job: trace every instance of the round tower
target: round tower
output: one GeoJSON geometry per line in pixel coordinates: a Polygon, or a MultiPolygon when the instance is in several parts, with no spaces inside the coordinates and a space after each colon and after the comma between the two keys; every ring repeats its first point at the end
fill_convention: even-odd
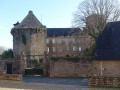
{"type": "Polygon", "coordinates": [[[21,53],[23,53],[24,51],[25,55],[40,55],[44,54],[44,53],[46,46],[47,30],[46,26],[42,25],[39,21],[35,16],[32,11],[29,11],[28,15],[23,19],[21,23],[19,23],[17,22],[11,30],[11,34],[13,35],[13,47],[14,57],[16,58],[20,57],[21,53]]]}

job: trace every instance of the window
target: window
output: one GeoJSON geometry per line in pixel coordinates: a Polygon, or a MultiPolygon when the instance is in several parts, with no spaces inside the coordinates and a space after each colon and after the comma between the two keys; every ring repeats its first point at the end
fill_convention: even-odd
{"type": "Polygon", "coordinates": [[[46,51],[49,52],[49,47],[46,47],[46,51]]]}
{"type": "Polygon", "coordinates": [[[65,39],[65,42],[68,43],[68,39],[65,39]]]}
{"type": "Polygon", "coordinates": [[[61,47],[57,48],[60,50],[58,51],[62,51],[62,48],[61,47]]]}
{"type": "Polygon", "coordinates": [[[73,37],[72,42],[75,43],[75,38],[74,39],[73,37]]]}
{"type": "Polygon", "coordinates": [[[55,43],[55,39],[52,39],[52,43],[55,43]]]}
{"type": "Polygon", "coordinates": [[[66,51],[69,51],[69,47],[66,47],[66,51]]]}
{"type": "Polygon", "coordinates": [[[52,51],[55,52],[55,47],[52,47],[52,51]]]}
{"type": "Polygon", "coordinates": [[[49,43],[49,39],[48,40],[47,38],[46,43],[49,43]]]}
{"type": "Polygon", "coordinates": [[[74,45],[73,47],[73,51],[76,51],[76,47],[74,45]]]}
{"type": "Polygon", "coordinates": [[[58,39],[58,42],[61,43],[61,39],[58,39]]]}
{"type": "Polygon", "coordinates": [[[78,42],[80,42],[80,39],[78,39],[78,42]]]}
{"type": "Polygon", "coordinates": [[[81,47],[79,47],[79,51],[81,51],[81,47]]]}

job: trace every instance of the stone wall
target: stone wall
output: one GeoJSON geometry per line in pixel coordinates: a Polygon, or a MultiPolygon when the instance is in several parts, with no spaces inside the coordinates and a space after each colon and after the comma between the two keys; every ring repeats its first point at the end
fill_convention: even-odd
{"type": "Polygon", "coordinates": [[[38,33],[34,34],[31,35],[31,42],[30,55],[43,55],[46,49],[46,44],[47,46],[46,41],[47,35],[46,31],[39,31],[38,33]]]}
{"type": "Polygon", "coordinates": [[[0,75],[6,74],[5,70],[0,70],[0,75]]]}
{"type": "Polygon", "coordinates": [[[91,76],[93,77],[89,77],[89,86],[96,87],[120,87],[120,77],[109,77],[105,76],[107,77],[103,76],[91,76]]]}
{"type": "Polygon", "coordinates": [[[7,74],[3,75],[0,75],[0,80],[15,80],[19,81],[22,80],[22,75],[18,74],[7,74]]]}
{"type": "Polygon", "coordinates": [[[13,74],[17,74],[20,73],[20,60],[14,59],[9,59],[5,60],[0,60],[0,70],[5,70],[7,74],[7,64],[12,64],[12,72],[13,74]]]}
{"type": "Polygon", "coordinates": [[[69,59],[67,58],[68,59],[62,58],[64,59],[55,60],[57,61],[51,60],[50,61],[50,77],[87,77],[91,75],[93,75],[94,71],[93,64],[93,62],[91,62],[80,60],[76,62],[74,59],[75,58],[71,58],[73,59],[73,61],[69,61],[70,57],[69,59]]]}
{"type": "Polygon", "coordinates": [[[19,59],[10,59],[0,60],[0,69],[1,71],[5,71],[6,75],[7,73],[7,65],[10,64],[12,65],[12,74],[24,74],[25,72],[26,64],[26,60],[23,58],[19,59]]]}
{"type": "Polygon", "coordinates": [[[23,53],[24,51],[25,55],[39,55],[44,54],[44,52],[46,48],[46,44],[47,32],[45,28],[45,30],[41,30],[34,28],[15,28],[14,30],[13,28],[11,32],[13,36],[13,48],[14,56],[15,58],[19,58],[22,52],[23,53]]]}
{"type": "Polygon", "coordinates": [[[4,70],[0,70],[0,80],[15,80],[19,81],[22,80],[22,75],[20,74],[6,74],[6,71],[4,70]]]}
{"type": "Polygon", "coordinates": [[[94,65],[94,66],[96,69],[96,73],[94,74],[99,75],[104,75],[117,76],[119,75],[120,77],[120,60],[95,60],[94,65]]]}

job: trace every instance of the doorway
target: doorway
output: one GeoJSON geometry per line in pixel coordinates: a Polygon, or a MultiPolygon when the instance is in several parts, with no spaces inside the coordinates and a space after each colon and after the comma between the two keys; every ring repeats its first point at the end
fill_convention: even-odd
{"type": "Polygon", "coordinates": [[[7,74],[12,74],[12,64],[7,64],[7,74]]]}

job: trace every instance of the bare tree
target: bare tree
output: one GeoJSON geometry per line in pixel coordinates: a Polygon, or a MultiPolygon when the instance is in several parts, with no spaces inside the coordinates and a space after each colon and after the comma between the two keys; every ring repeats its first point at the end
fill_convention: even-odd
{"type": "Polygon", "coordinates": [[[117,21],[120,19],[119,16],[120,18],[120,11],[119,4],[118,0],[85,0],[84,2],[80,3],[77,11],[75,12],[73,22],[73,26],[81,28],[83,28],[83,30],[84,30],[91,36],[95,38],[99,35],[105,26],[108,22],[117,21]]]}

